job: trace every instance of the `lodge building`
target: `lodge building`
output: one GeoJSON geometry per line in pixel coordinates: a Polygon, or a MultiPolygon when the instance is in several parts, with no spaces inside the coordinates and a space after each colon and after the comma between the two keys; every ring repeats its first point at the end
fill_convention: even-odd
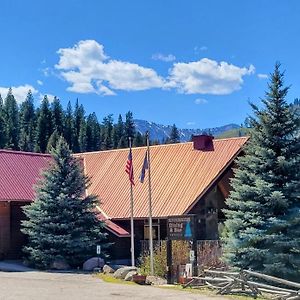
{"type": "MultiPolygon", "coordinates": [[[[225,219],[221,209],[225,207],[225,200],[230,190],[230,179],[233,175],[234,159],[241,153],[242,149],[248,138],[244,137],[223,139],[214,139],[209,136],[202,135],[193,137],[193,142],[150,146],[152,200],[153,234],[154,239],[159,240],[165,239],[167,234],[167,228],[166,224],[168,216],[173,216],[191,214],[197,215],[197,238],[201,240],[206,239],[213,240],[218,238],[218,225],[225,219]]],[[[111,259],[130,259],[130,184],[125,168],[128,155],[128,149],[113,150],[75,154],[83,163],[85,174],[91,178],[91,184],[85,192],[99,196],[99,203],[97,208],[100,213],[100,217],[105,223],[105,228],[108,233],[109,240],[114,243],[111,249],[111,259]]],[[[49,155],[0,150],[0,258],[14,258],[21,255],[21,249],[27,239],[20,231],[20,222],[24,217],[22,207],[34,200],[34,186],[41,177],[41,170],[46,169],[52,159],[49,155]]],[[[144,184],[138,181],[146,151],[146,147],[132,148],[133,165],[135,184],[133,188],[135,239],[137,253],[140,249],[140,241],[147,240],[149,236],[148,215],[148,192],[147,171],[144,184]]]]}

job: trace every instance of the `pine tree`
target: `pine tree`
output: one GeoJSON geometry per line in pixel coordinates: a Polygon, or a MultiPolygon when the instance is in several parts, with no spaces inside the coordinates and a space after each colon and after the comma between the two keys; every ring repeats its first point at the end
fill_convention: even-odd
{"type": "Polygon", "coordinates": [[[300,281],[300,257],[299,253],[300,245],[300,176],[299,168],[300,160],[300,141],[297,135],[298,123],[296,117],[285,100],[288,90],[283,84],[283,75],[280,71],[280,65],[276,64],[265,98],[262,100],[264,107],[260,109],[252,103],[255,117],[250,119],[250,124],[252,128],[250,140],[244,150],[246,154],[237,160],[238,167],[235,171],[235,177],[232,181],[232,191],[227,201],[228,208],[224,211],[226,216],[224,241],[225,257],[229,263],[240,268],[251,268],[265,273],[300,281]]]}
{"type": "Polygon", "coordinates": [[[6,134],[5,117],[3,100],[0,93],[0,149],[4,148],[6,143],[6,134]]]}
{"type": "Polygon", "coordinates": [[[80,129],[78,139],[79,152],[86,152],[87,150],[87,125],[85,119],[82,119],[80,126],[80,129]]]}
{"type": "Polygon", "coordinates": [[[12,89],[10,88],[4,102],[4,117],[6,128],[6,143],[5,148],[13,149],[14,150],[18,150],[19,148],[19,112],[17,103],[14,96],[12,92],[12,89]]]}
{"type": "Polygon", "coordinates": [[[48,141],[53,131],[52,126],[52,117],[49,105],[49,103],[47,95],[45,95],[42,101],[38,114],[37,124],[36,131],[36,136],[35,151],[45,153],[47,148],[48,141]]]}
{"type": "Polygon", "coordinates": [[[179,143],[180,141],[179,131],[178,130],[175,124],[173,124],[171,130],[169,140],[168,138],[167,143],[179,143]]]}
{"type": "Polygon", "coordinates": [[[102,141],[102,149],[107,150],[109,150],[113,148],[113,140],[112,136],[113,132],[113,118],[111,114],[106,117],[104,117],[103,121],[103,125],[102,134],[103,132],[102,141]]]}
{"type": "Polygon", "coordinates": [[[125,132],[126,145],[128,145],[129,137],[133,140],[134,137],[136,132],[135,127],[134,121],[133,119],[133,115],[131,111],[126,112],[124,128],[125,132]]]}
{"type": "Polygon", "coordinates": [[[54,131],[56,130],[59,135],[62,135],[64,131],[64,112],[61,104],[59,98],[55,97],[52,103],[51,104],[52,125],[54,131]]]}
{"type": "Polygon", "coordinates": [[[85,190],[88,184],[88,179],[84,176],[82,167],[79,161],[73,157],[64,139],[60,138],[56,149],[53,149],[52,154],[53,161],[49,169],[44,172],[42,180],[37,188],[35,201],[24,210],[28,220],[22,222],[23,229],[22,230],[28,237],[28,244],[24,249],[28,256],[29,261],[38,268],[49,268],[52,262],[58,259],[62,259],[74,267],[82,265],[83,262],[94,254],[96,245],[100,244],[103,250],[109,245],[105,242],[105,235],[103,232],[103,224],[98,218],[95,212],[97,202],[97,198],[91,195],[85,196],[85,190]]]}
{"type": "Polygon", "coordinates": [[[21,104],[20,109],[20,140],[19,142],[20,150],[25,151],[30,151],[30,152],[34,151],[35,139],[36,116],[35,114],[34,101],[31,90],[29,90],[25,101],[21,104]]]}
{"type": "Polygon", "coordinates": [[[135,136],[133,141],[133,145],[134,147],[138,147],[145,146],[145,137],[139,132],[137,132],[135,136]]]}
{"type": "Polygon", "coordinates": [[[98,121],[97,117],[95,113],[91,113],[93,114],[89,114],[87,118],[87,125],[86,133],[87,139],[87,150],[85,151],[95,151],[100,150],[101,146],[101,136],[100,125],[98,121]]]}
{"type": "Polygon", "coordinates": [[[51,135],[48,141],[46,151],[47,153],[51,153],[52,149],[57,147],[58,141],[59,143],[60,136],[57,130],[55,130],[51,135]]]}
{"type": "Polygon", "coordinates": [[[70,148],[71,149],[74,151],[73,147],[74,141],[74,123],[72,107],[70,101],[69,101],[67,105],[67,108],[65,114],[64,133],[64,137],[70,148]]]}
{"type": "Polygon", "coordinates": [[[79,138],[81,127],[85,118],[85,113],[83,105],[79,105],[79,103],[78,98],[75,105],[74,114],[74,133],[73,150],[76,154],[76,152],[80,152],[79,139],[79,138]]]}
{"type": "Polygon", "coordinates": [[[123,122],[121,114],[119,114],[117,124],[114,125],[113,140],[113,146],[115,149],[118,148],[124,148],[126,147],[125,140],[124,122],[123,122]]]}

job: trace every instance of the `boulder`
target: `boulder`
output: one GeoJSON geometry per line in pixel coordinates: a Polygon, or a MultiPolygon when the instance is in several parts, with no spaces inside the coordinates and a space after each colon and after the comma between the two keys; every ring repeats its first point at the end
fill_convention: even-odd
{"type": "Polygon", "coordinates": [[[136,270],[134,271],[132,271],[128,272],[124,279],[126,281],[132,281],[133,275],[134,275],[138,274],[136,270]]]}
{"type": "Polygon", "coordinates": [[[104,259],[99,257],[92,257],[83,263],[83,271],[92,271],[96,268],[103,268],[104,264],[104,259]]]}
{"type": "Polygon", "coordinates": [[[115,271],[112,267],[108,265],[104,265],[103,268],[103,273],[106,274],[110,274],[115,272],[115,271]]]}
{"type": "Polygon", "coordinates": [[[71,268],[69,264],[63,259],[56,259],[51,263],[50,267],[51,269],[60,270],[70,270],[71,268]]]}
{"type": "Polygon", "coordinates": [[[146,284],[157,285],[163,285],[167,284],[167,280],[164,278],[160,278],[162,277],[148,275],[146,278],[146,284]]]}
{"type": "Polygon", "coordinates": [[[113,276],[118,279],[125,279],[126,275],[130,272],[132,271],[136,271],[137,273],[137,269],[136,267],[132,267],[131,265],[131,267],[127,266],[128,267],[124,267],[120,268],[114,272],[113,276]]]}

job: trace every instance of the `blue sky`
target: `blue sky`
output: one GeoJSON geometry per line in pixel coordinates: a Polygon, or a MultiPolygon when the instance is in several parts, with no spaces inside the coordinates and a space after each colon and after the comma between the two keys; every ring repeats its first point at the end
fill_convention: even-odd
{"type": "Polygon", "coordinates": [[[248,100],[258,104],[267,86],[268,76],[277,60],[286,71],[286,84],[291,86],[288,97],[289,101],[300,96],[300,42],[299,1],[235,0],[186,1],[170,0],[135,1],[57,0],[46,1],[30,0],[1,0],[0,5],[0,31],[1,35],[0,58],[0,92],[4,98],[8,87],[12,86],[16,97],[21,102],[29,87],[33,90],[37,103],[44,94],[59,96],[64,106],[69,100],[74,104],[77,98],[85,107],[88,113],[95,111],[100,120],[106,115],[112,113],[116,119],[119,113],[124,114],[130,109],[136,118],[163,124],[175,124],[181,128],[202,128],[219,126],[229,123],[241,123],[250,112],[248,100]]]}

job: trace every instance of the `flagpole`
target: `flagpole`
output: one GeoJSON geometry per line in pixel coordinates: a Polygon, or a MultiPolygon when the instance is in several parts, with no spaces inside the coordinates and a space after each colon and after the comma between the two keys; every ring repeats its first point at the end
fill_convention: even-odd
{"type": "MultiPolygon", "coordinates": [[[[132,266],[135,266],[135,257],[134,240],[134,228],[133,211],[133,186],[131,180],[130,182],[130,212],[131,218],[130,216],[131,232],[131,262],[132,266]]],[[[130,150],[131,152],[132,145],[131,141],[131,137],[129,137],[129,144],[130,150]]]]}
{"type": "Polygon", "coordinates": [[[150,157],[150,152],[149,137],[149,133],[147,130],[146,134],[147,144],[147,149],[148,169],[148,180],[149,200],[149,238],[150,258],[150,274],[153,275],[154,275],[154,268],[153,249],[153,234],[152,215],[152,197],[151,180],[151,176],[150,157]]]}

